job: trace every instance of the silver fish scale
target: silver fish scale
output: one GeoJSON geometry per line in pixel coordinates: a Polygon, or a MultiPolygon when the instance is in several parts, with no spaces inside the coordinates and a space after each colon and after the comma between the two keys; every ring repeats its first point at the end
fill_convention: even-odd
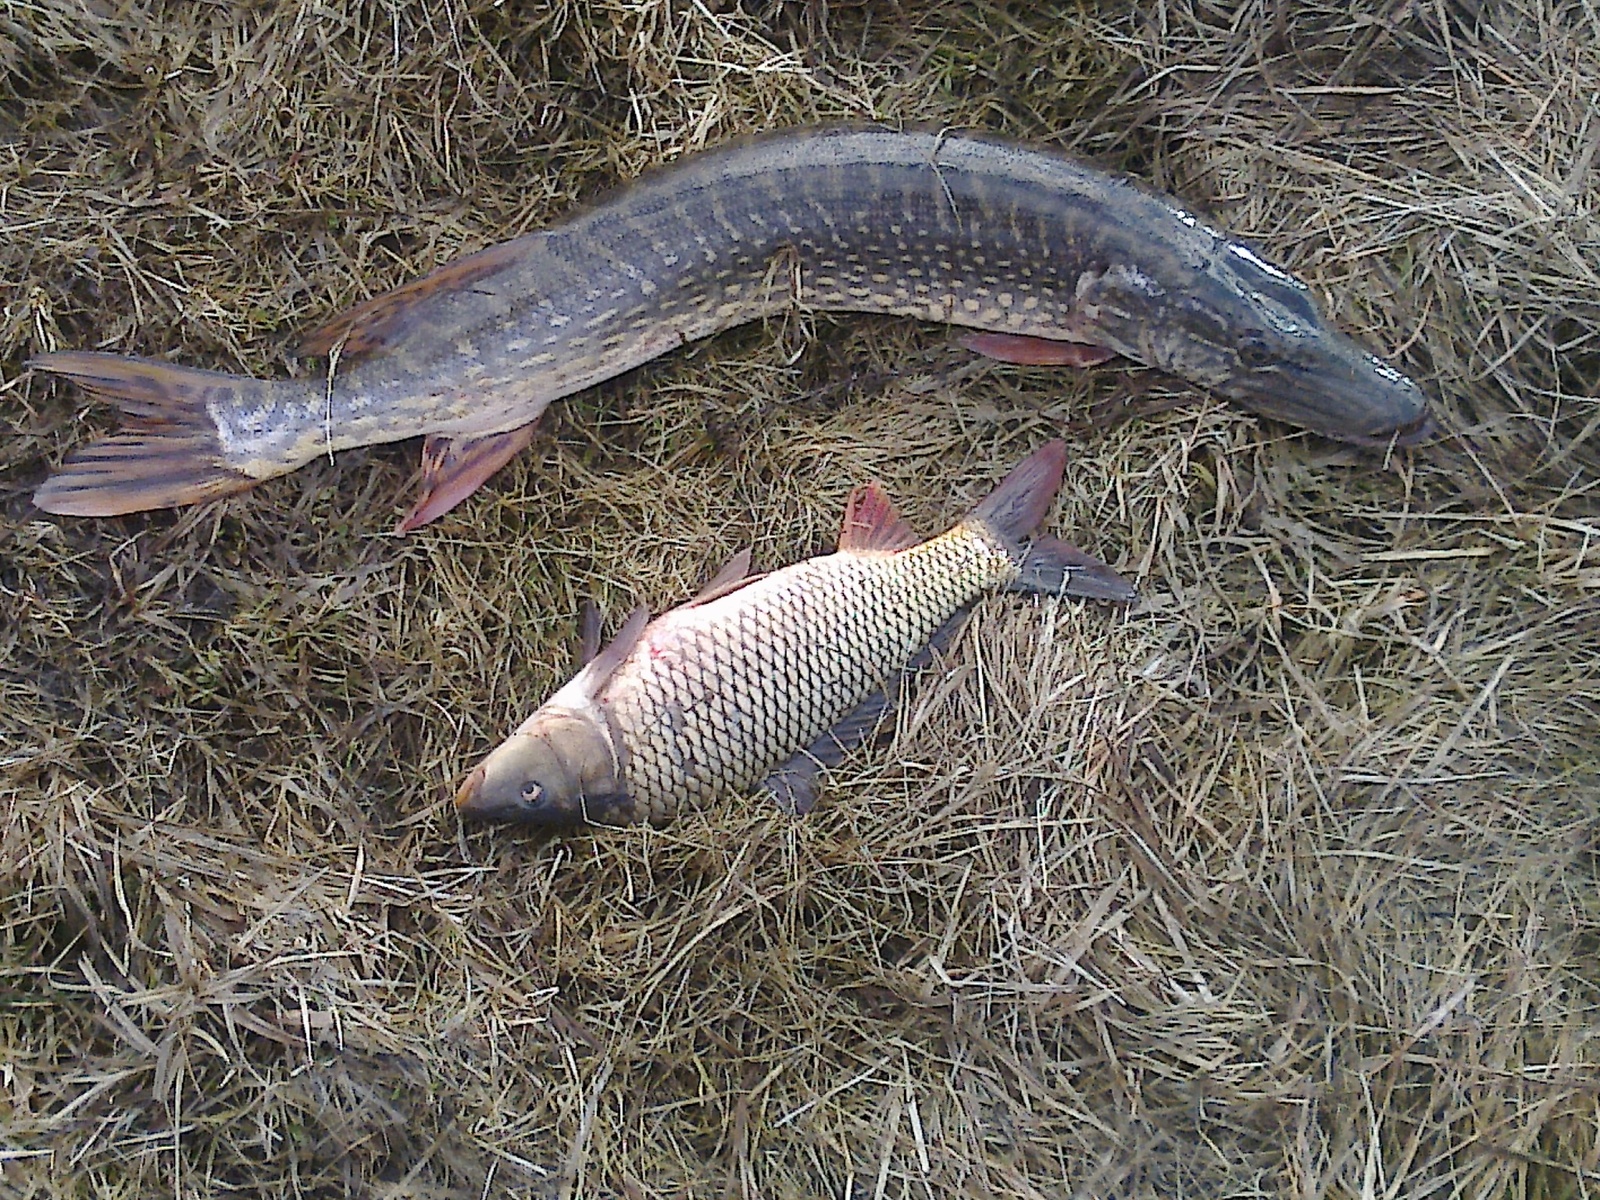
{"type": "Polygon", "coordinates": [[[602,698],[622,743],[624,779],[638,819],[663,822],[681,805],[722,791],[745,791],[785,761],[814,742],[893,678],[958,610],[982,594],[1016,580],[1018,567],[996,537],[983,527],[964,525],[901,553],[842,553],[795,564],[710,604],[678,610],[669,628],[652,631],[615,673],[602,698]]]}

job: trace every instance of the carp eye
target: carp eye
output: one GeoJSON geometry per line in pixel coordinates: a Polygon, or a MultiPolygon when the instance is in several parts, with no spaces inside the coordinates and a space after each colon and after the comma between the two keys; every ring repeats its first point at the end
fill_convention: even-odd
{"type": "Polygon", "coordinates": [[[1243,367],[1250,370],[1260,370],[1270,365],[1273,361],[1273,353],[1262,338],[1249,337],[1240,341],[1237,350],[1238,360],[1243,367]]]}
{"type": "Polygon", "coordinates": [[[537,781],[527,781],[521,788],[522,799],[529,804],[536,804],[541,799],[544,789],[537,781]]]}

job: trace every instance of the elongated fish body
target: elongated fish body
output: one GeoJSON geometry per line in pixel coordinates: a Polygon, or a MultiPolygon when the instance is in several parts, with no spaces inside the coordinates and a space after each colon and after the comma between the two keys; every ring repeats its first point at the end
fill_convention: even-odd
{"type": "Polygon", "coordinates": [[[1119,353],[1217,391],[1256,411],[1339,439],[1373,442],[1412,438],[1426,429],[1426,403],[1414,383],[1327,325],[1302,283],[1158,193],[1052,153],[978,136],[845,128],[782,131],[688,157],[541,231],[486,249],[352,309],[306,339],[303,352],[334,356],[325,378],[262,381],[89,352],[46,353],[31,363],[121,403],[130,428],[71,456],[35,499],[48,512],[103,515],[203,500],[294,469],[327,452],[427,434],[424,487],[433,491],[411,522],[430,519],[466,495],[528,440],[530,425],[551,401],[617,375],[680,345],[792,307],[893,314],[969,327],[973,349],[1011,361],[1089,364],[1119,353]]]}
{"type": "Polygon", "coordinates": [[[472,773],[457,795],[458,807],[469,816],[543,823],[666,821],[682,807],[715,795],[745,791],[761,781],[784,806],[803,813],[812,805],[812,776],[870,733],[890,704],[895,681],[929,644],[943,640],[972,603],[985,593],[1010,589],[1131,600],[1133,589],[1102,563],[1050,537],[1021,541],[1039,521],[1059,485],[1066,451],[1054,441],[1026,460],[968,518],[942,535],[921,542],[906,529],[875,484],[855,490],[847,507],[839,551],[759,576],[747,576],[748,555],[735,560],[699,598],[652,621],[637,611],[616,641],[537,711],[472,773]]]}

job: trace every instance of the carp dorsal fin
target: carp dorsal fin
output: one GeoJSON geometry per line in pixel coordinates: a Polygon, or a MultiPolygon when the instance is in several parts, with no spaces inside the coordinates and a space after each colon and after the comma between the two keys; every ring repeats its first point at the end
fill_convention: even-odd
{"type": "Polygon", "coordinates": [[[838,551],[899,551],[919,544],[922,540],[901,518],[880,485],[875,481],[852,489],[847,501],[838,544],[838,551]]]}
{"type": "Polygon", "coordinates": [[[511,240],[448,263],[429,274],[356,305],[306,333],[294,348],[298,357],[327,356],[338,346],[342,364],[381,353],[403,340],[418,309],[441,293],[468,288],[502,272],[527,251],[522,239],[511,240]]]}
{"type": "Polygon", "coordinates": [[[760,575],[751,575],[752,549],[747,547],[725,563],[698,593],[682,607],[691,607],[703,605],[730,593],[761,577],[760,575]]]}

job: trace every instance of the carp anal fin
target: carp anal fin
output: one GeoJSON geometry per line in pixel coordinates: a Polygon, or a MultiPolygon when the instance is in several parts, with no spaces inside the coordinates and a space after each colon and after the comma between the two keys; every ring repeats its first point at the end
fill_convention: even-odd
{"type": "Polygon", "coordinates": [[[244,382],[238,377],[145,359],[94,352],[56,352],[30,359],[26,366],[69,379],[93,395],[117,404],[125,416],[125,430],[73,452],[35,494],[34,503],[45,512],[74,516],[108,516],[201,502],[240,492],[258,481],[226,465],[215,422],[207,407],[208,395],[236,390],[244,382]]]}
{"type": "Polygon", "coordinates": [[[1117,352],[1109,348],[1091,344],[995,332],[967,332],[958,339],[959,344],[969,350],[994,360],[1021,365],[1069,366],[1085,368],[1099,365],[1115,357],[1117,352]]]}
{"type": "Polygon", "coordinates": [[[351,307],[304,335],[293,350],[298,357],[327,357],[337,346],[343,363],[384,352],[403,341],[419,310],[443,294],[464,289],[483,282],[504,271],[527,251],[521,240],[516,238],[448,263],[429,274],[351,307]]]}
{"type": "Polygon", "coordinates": [[[839,552],[884,551],[899,551],[919,544],[922,540],[900,517],[880,485],[876,481],[854,488],[847,500],[838,543],[839,552]]]}
{"type": "Polygon", "coordinates": [[[471,438],[461,438],[432,433],[425,438],[422,454],[420,495],[415,505],[396,527],[396,534],[408,533],[438,518],[458,505],[531,442],[537,421],[506,432],[471,438]]]}
{"type": "Polygon", "coordinates": [[[727,562],[718,571],[696,595],[682,606],[686,608],[700,606],[727,595],[763,577],[763,573],[751,575],[752,549],[747,547],[727,562]]]}
{"type": "Polygon", "coordinates": [[[897,702],[900,683],[906,674],[914,673],[931,664],[935,656],[945,653],[963,628],[970,614],[970,606],[963,606],[932,635],[928,642],[886,688],[875,692],[810,745],[775,768],[760,784],[781,811],[800,817],[810,812],[817,801],[816,789],[822,771],[837,767],[847,755],[866,742],[892,713],[897,702]]]}

